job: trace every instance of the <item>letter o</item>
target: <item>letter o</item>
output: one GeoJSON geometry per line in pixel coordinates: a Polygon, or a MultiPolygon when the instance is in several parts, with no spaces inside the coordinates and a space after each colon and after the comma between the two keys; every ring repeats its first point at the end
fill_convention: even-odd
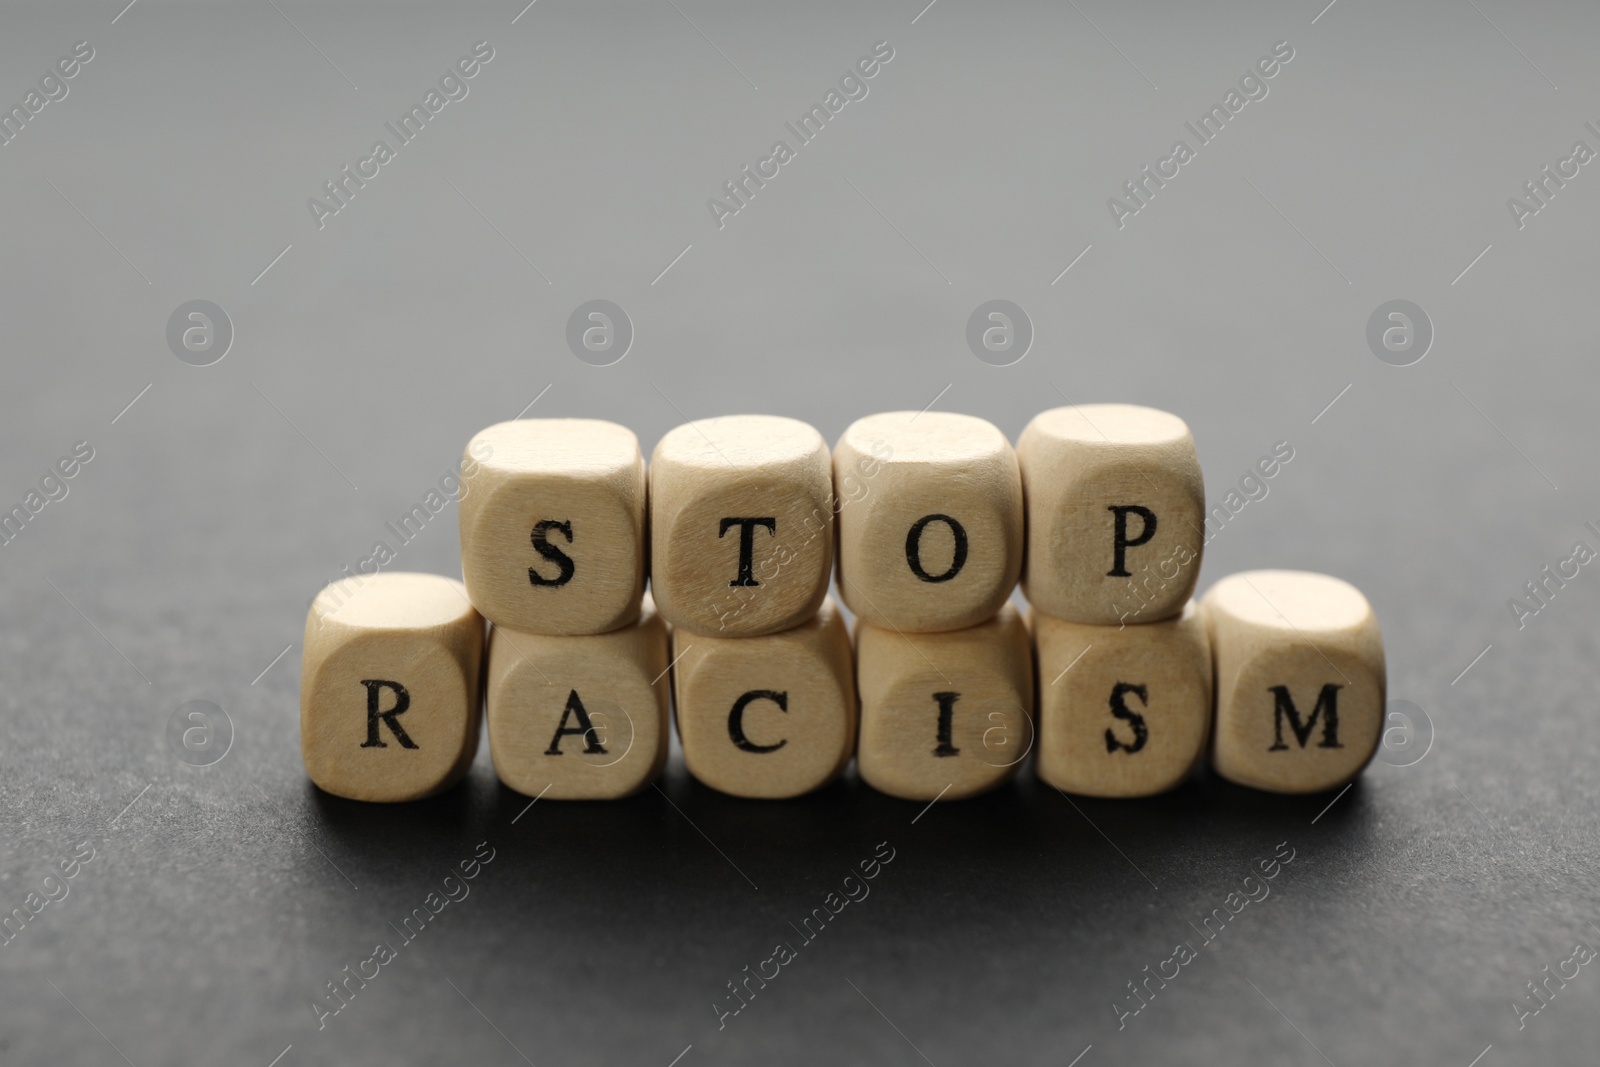
{"type": "Polygon", "coordinates": [[[968,553],[968,538],[963,526],[952,517],[942,514],[930,514],[919,519],[911,527],[907,535],[905,545],[906,560],[911,570],[920,580],[930,583],[940,583],[953,579],[963,569],[968,553]],[[947,570],[937,575],[931,574],[923,568],[920,557],[920,541],[925,528],[933,522],[943,522],[950,528],[954,541],[954,552],[952,562],[947,570]]]}

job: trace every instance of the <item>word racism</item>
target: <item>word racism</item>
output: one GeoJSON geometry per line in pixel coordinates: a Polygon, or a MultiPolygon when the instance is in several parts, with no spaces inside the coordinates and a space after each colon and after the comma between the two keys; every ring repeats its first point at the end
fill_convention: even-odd
{"type": "MultiPolygon", "coordinates": [[[[1264,881],[1252,874],[1244,877],[1240,890],[1231,891],[1224,899],[1223,905],[1213,909],[1195,929],[1202,934],[1204,946],[1212,943],[1221,933],[1231,919],[1243,912],[1249,904],[1263,902],[1271,893],[1270,887],[1266,883],[1281,873],[1282,866],[1291,863],[1297,852],[1285,841],[1275,846],[1275,859],[1255,860],[1264,881]]],[[[1130,1007],[1114,1000],[1111,1007],[1119,1022],[1118,1030],[1124,1029],[1128,1018],[1138,1015],[1154,1000],[1157,991],[1179,977],[1184,967],[1198,959],[1199,955],[1190,941],[1186,940],[1175,946],[1172,955],[1157,964],[1154,971],[1148,964],[1142,969],[1145,976],[1137,986],[1133,980],[1126,984],[1132,996],[1126,998],[1130,1007]]]]}
{"type": "Polygon", "coordinates": [[[34,518],[40,514],[48,503],[64,500],[71,490],[66,482],[76,476],[95,456],[94,448],[85,440],[74,443],[70,455],[61,456],[39,479],[37,490],[29,489],[21,503],[0,514],[0,546],[10,544],[34,518]]]}
{"type": "MultiPolygon", "coordinates": [[[[1565,187],[1567,181],[1577,177],[1581,167],[1596,158],[1596,151],[1581,140],[1573,143],[1570,154],[1558,160],[1553,171],[1549,164],[1544,165],[1533,179],[1523,184],[1521,192],[1527,197],[1526,201],[1514,197],[1508,198],[1506,204],[1519,230],[1525,228],[1527,218],[1537,214],[1553,199],[1557,191],[1565,187]]],[[[1586,122],[1585,127],[1599,139],[1600,133],[1594,122],[1586,122]]]]}
{"type": "Polygon", "coordinates": [[[50,904],[60,904],[70,893],[70,880],[76,877],[84,865],[94,859],[96,852],[92,844],[86,839],[74,845],[71,855],[58,861],[59,876],[53,873],[42,878],[39,891],[28,891],[21,907],[15,908],[0,921],[0,945],[8,944],[19,935],[24,928],[50,904]]]}
{"type": "Polygon", "coordinates": [[[468,882],[479,875],[483,868],[496,857],[496,852],[486,841],[477,846],[473,858],[463,860],[457,865],[461,875],[447,874],[442,881],[443,895],[437,890],[429,891],[423,902],[401,921],[401,928],[390,925],[402,938],[398,948],[393,947],[386,939],[375,946],[371,955],[355,964],[354,974],[347,963],[335,978],[326,983],[327,994],[309,1002],[320,1030],[325,1029],[328,1019],[339,1014],[350,1005],[358,991],[381,974],[381,969],[397,959],[400,951],[417,938],[430,921],[437,917],[450,903],[463,901],[470,893],[468,882]]]}
{"type": "Polygon", "coordinates": [[[324,229],[326,217],[337,214],[355,198],[357,192],[378,175],[382,166],[397,158],[398,148],[408,144],[418,136],[432,118],[440,114],[449,103],[464,100],[470,92],[469,81],[480,73],[482,68],[494,58],[494,51],[487,41],[479,41],[472,48],[471,54],[460,59],[439,80],[438,89],[430,89],[419,104],[415,104],[395,123],[385,123],[385,127],[397,140],[395,147],[382,139],[375,141],[370,154],[357,160],[354,170],[347,163],[334,179],[324,183],[325,201],[314,196],[306,203],[319,230],[324,229]]]}
{"type": "MultiPolygon", "coordinates": [[[[1552,601],[1559,590],[1565,588],[1566,583],[1579,575],[1581,567],[1597,558],[1597,553],[1586,541],[1578,540],[1573,545],[1571,555],[1551,565],[1545,565],[1536,577],[1523,585],[1526,599],[1508,598],[1507,603],[1509,609],[1518,622],[1518,630],[1525,628],[1528,619],[1537,614],[1552,601]]],[[[1585,523],[1585,528],[1600,541],[1600,528],[1592,521],[1585,523]]]]}
{"type": "Polygon", "coordinates": [[[493,449],[488,442],[474,442],[470,456],[464,457],[458,469],[440,476],[437,489],[430,488],[419,503],[414,504],[395,522],[385,521],[385,529],[395,537],[397,545],[391,546],[387,540],[375,540],[369,554],[352,565],[345,565],[336,578],[330,580],[330,588],[313,595],[312,600],[326,592],[331,596],[345,596],[344,600],[332,606],[337,610],[364,584],[366,578],[378,573],[398,559],[398,551],[417,538],[433,517],[441,513],[451,501],[458,502],[470,492],[471,481],[481,468],[481,463],[492,457],[493,449]],[[356,579],[347,587],[331,588],[339,579],[356,579]]]}
{"type": "Polygon", "coordinates": [[[1548,964],[1541,969],[1545,977],[1536,984],[1531,980],[1524,983],[1530,994],[1523,1003],[1512,999],[1509,1003],[1518,1023],[1519,1030],[1526,1027],[1528,1019],[1539,1014],[1555,997],[1560,989],[1564,989],[1567,982],[1577,978],[1582,967],[1595,960],[1597,954],[1593,948],[1582,942],[1575,943],[1571,956],[1558,962],[1553,974],[1548,964]],[[1552,982],[1556,983],[1555,988],[1550,987],[1552,982]]]}
{"type": "Polygon", "coordinates": [[[78,74],[82,67],[94,59],[95,51],[87,41],[81,41],[74,45],[70,55],[59,58],[50,70],[39,78],[37,90],[30,89],[23,98],[22,103],[0,112],[0,147],[5,147],[22,132],[28,122],[40,114],[49,103],[64,100],[71,90],[67,82],[78,74]]]}
{"type": "MultiPolygon", "coordinates": [[[[786,122],[785,126],[803,147],[815,139],[832,117],[837,116],[849,102],[864,100],[870,91],[867,82],[879,73],[882,66],[894,58],[895,52],[887,41],[879,41],[873,47],[871,54],[860,59],[838,80],[838,90],[830,89],[820,104],[815,104],[797,120],[798,124],[786,122]]],[[[738,214],[769,180],[776,178],[782,166],[797,158],[797,147],[793,148],[783,139],[773,143],[770,155],[758,160],[753,173],[750,165],[743,166],[739,177],[724,183],[723,190],[728,199],[708,198],[707,205],[719,230],[724,228],[726,218],[738,214]]]]}
{"type": "MultiPolygon", "coordinates": [[[[863,902],[872,891],[866,883],[876,877],[896,856],[896,852],[885,840],[875,847],[874,858],[861,860],[858,865],[861,874],[859,878],[854,872],[845,876],[842,882],[843,896],[838,890],[829,891],[820,905],[801,921],[801,928],[790,924],[802,938],[801,949],[813,941],[833,918],[852,902],[863,902]]],[[[773,954],[756,965],[755,972],[747,965],[743,968],[744,976],[740,985],[729,979],[727,985],[732,997],[722,997],[721,1001],[732,1000],[736,1007],[726,1008],[716,1001],[711,1004],[719,1022],[719,1030],[725,1029],[727,1018],[737,1015],[755,999],[757,992],[781,974],[781,968],[798,958],[798,951],[789,941],[783,941],[774,947],[773,954]]]]}
{"type": "Polygon", "coordinates": [[[1198,147],[1209,144],[1248,103],[1265,99],[1269,93],[1267,82],[1280,72],[1282,65],[1294,59],[1295,51],[1284,39],[1273,45],[1271,53],[1262,57],[1239,79],[1237,91],[1230,87],[1220,104],[1216,104],[1195,123],[1186,121],[1185,126],[1198,140],[1193,149],[1186,140],[1180,139],[1174,143],[1169,155],[1143,167],[1139,177],[1124,183],[1123,191],[1128,199],[1109,198],[1107,204],[1111,219],[1119,230],[1124,228],[1126,219],[1140,212],[1165,184],[1178,176],[1181,167],[1196,158],[1198,147]]]}

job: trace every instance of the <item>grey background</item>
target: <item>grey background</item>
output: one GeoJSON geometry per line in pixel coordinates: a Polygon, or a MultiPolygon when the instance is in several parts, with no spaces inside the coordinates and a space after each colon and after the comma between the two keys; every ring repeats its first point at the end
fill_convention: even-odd
{"type": "MultiPolygon", "coordinates": [[[[1599,520],[1593,320],[1600,172],[1591,164],[1519,231],[1504,202],[1600,121],[1592,5],[1477,3],[937,4],[505,3],[474,5],[112,2],[0,12],[0,102],[14,103],[80,39],[96,56],[0,155],[0,500],[9,509],[80,439],[96,457],[0,554],[6,620],[0,626],[0,912],[18,907],[81,839],[97,850],[69,890],[0,951],[0,1058],[13,1063],[495,1063],[994,1062],[1557,1063],[1587,1060],[1600,1037],[1600,976],[1589,966],[1520,1031],[1510,1001],[1597,931],[1595,578],[1587,567],[1520,629],[1506,602],[1599,520]],[[929,405],[986,416],[1014,436],[1036,411],[1065,401],[1126,400],[1175,410],[1192,425],[1213,500],[1281,439],[1296,457],[1208,548],[1202,581],[1261,565],[1329,570],[1367,591],[1385,628],[1392,694],[1425,708],[1437,735],[1426,758],[1407,769],[1378,763],[1338,800],[1254,795],[1208,778],[1149,802],[1071,802],[1033,782],[925,813],[849,782],[797,803],[741,803],[696,786],[675,760],[662,792],[611,805],[536,805],[498,786],[483,752],[465,787],[424,805],[367,808],[319,796],[302,776],[297,739],[298,642],[308,600],[450,470],[471,432],[515,414],[548,387],[529,414],[603,416],[635,427],[646,447],[684,419],[753,410],[806,418],[831,439],[860,414],[929,405]],[[305,204],[480,39],[496,50],[469,90],[319,231],[305,204]],[[869,89],[720,231],[705,203],[881,39],[896,51],[869,89]],[[1105,203],[1281,39],[1296,55],[1229,127],[1119,231],[1105,203]],[[320,1033],[309,1002],[486,839],[497,853],[471,888],[320,1033]],[[720,1032],[711,1003],[885,839],[897,859],[774,984],[720,1032]],[[1197,961],[1119,1032],[1112,1005],[1282,840],[1297,858],[1197,961]],[[596,369],[566,350],[567,315],[596,297],[626,308],[637,336],[626,360],[596,369]],[[966,349],[967,315],[996,297],[1024,307],[1037,335],[1024,361],[997,369],[966,349]],[[166,349],[167,316],[191,298],[217,302],[237,333],[225,360],[196,369],[166,349]],[[1427,310],[1437,338],[1420,364],[1385,366],[1364,341],[1372,309],[1401,297],[1427,310]],[[165,735],[174,708],[212,700],[232,718],[233,749],[209,768],[182,763],[165,735]]],[[[398,568],[459,573],[453,507],[400,552],[398,568]]]]}

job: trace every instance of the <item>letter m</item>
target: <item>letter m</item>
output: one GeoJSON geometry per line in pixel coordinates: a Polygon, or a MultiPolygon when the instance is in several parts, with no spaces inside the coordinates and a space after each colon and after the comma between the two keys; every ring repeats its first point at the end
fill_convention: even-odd
{"type": "Polygon", "coordinates": [[[1310,716],[1303,722],[1287,686],[1282,685],[1269,687],[1275,698],[1274,722],[1275,740],[1267,751],[1288,750],[1282,735],[1283,724],[1286,717],[1300,748],[1305,748],[1320,717],[1323,725],[1322,739],[1316,747],[1325,748],[1342,748],[1338,736],[1337,692],[1343,687],[1329,682],[1322,687],[1310,716]]]}

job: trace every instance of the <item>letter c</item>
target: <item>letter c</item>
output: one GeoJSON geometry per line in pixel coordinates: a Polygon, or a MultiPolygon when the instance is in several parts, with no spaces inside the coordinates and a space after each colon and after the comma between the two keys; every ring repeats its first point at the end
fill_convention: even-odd
{"type": "Polygon", "coordinates": [[[788,742],[784,738],[771,745],[759,745],[750,741],[745,734],[743,726],[743,716],[747,706],[757,700],[767,700],[777,705],[780,711],[787,713],[787,692],[779,692],[771,690],[751,690],[741,695],[732,706],[728,719],[728,729],[730,738],[735,746],[743,751],[759,754],[773,752],[783,747],[788,742]]]}

